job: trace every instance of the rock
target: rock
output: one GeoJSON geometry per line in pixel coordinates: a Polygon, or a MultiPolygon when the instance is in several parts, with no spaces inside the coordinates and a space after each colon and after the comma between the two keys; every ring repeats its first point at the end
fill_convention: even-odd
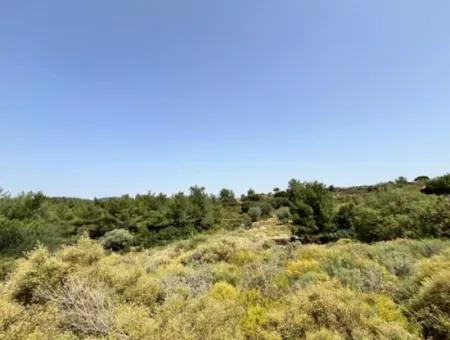
{"type": "Polygon", "coordinates": [[[301,242],[299,237],[294,235],[295,236],[288,237],[290,236],[282,237],[275,237],[271,239],[277,244],[280,245],[287,245],[292,242],[301,242]]]}
{"type": "Polygon", "coordinates": [[[290,241],[292,242],[296,242],[301,243],[301,241],[300,237],[299,237],[295,235],[294,235],[290,237],[290,241]]]}

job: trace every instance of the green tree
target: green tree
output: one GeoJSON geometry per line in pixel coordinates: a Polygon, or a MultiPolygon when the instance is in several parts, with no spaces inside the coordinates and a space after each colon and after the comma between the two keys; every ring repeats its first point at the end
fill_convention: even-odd
{"type": "Polygon", "coordinates": [[[447,174],[442,176],[434,178],[427,182],[425,188],[421,191],[424,193],[429,194],[446,195],[450,195],[450,174],[447,174]]]}
{"type": "Polygon", "coordinates": [[[169,202],[168,207],[167,216],[169,219],[169,224],[179,228],[182,228],[188,225],[190,221],[189,216],[190,205],[189,198],[182,192],[175,194],[169,202]]]}
{"type": "Polygon", "coordinates": [[[334,199],[332,194],[324,184],[317,182],[302,182],[294,179],[289,182],[289,186],[287,191],[291,206],[292,219],[294,224],[293,231],[294,233],[305,240],[310,241],[315,239],[314,235],[319,237],[323,234],[331,232],[333,228],[333,219],[334,199]]]}
{"type": "Polygon", "coordinates": [[[423,175],[416,177],[414,180],[414,182],[417,182],[424,183],[430,180],[430,178],[428,176],[423,175]]]}
{"type": "Polygon", "coordinates": [[[207,194],[204,187],[194,186],[190,188],[190,192],[189,201],[190,205],[189,218],[191,223],[193,223],[196,228],[201,229],[208,229],[213,226],[215,220],[213,214],[213,210],[212,201],[207,194]]]}
{"type": "Polygon", "coordinates": [[[224,188],[220,191],[219,195],[219,199],[221,203],[225,206],[229,207],[233,207],[237,206],[238,203],[235,197],[234,191],[224,188]]]}
{"type": "Polygon", "coordinates": [[[408,184],[408,181],[406,177],[404,176],[400,176],[394,181],[396,185],[400,185],[399,186],[408,184]]]}

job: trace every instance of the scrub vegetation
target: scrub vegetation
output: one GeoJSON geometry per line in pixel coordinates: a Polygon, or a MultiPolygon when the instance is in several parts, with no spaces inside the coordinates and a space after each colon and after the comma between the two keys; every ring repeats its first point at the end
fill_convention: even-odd
{"type": "Polygon", "coordinates": [[[207,194],[202,187],[193,186],[188,194],[180,193],[171,196],[151,194],[92,200],[47,197],[41,193],[26,193],[13,197],[3,192],[0,198],[0,339],[450,339],[450,199],[446,191],[449,175],[430,180],[423,175],[413,183],[404,178],[378,185],[348,188],[329,187],[317,182],[290,181],[286,190],[275,189],[270,193],[257,193],[253,190],[237,198],[231,190],[224,189],[216,196],[207,194]]]}

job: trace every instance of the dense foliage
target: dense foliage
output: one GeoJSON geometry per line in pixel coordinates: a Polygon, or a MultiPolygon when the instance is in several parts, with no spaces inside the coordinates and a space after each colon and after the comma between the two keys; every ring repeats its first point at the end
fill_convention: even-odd
{"type": "Polygon", "coordinates": [[[427,194],[449,195],[450,195],[450,174],[446,174],[446,175],[434,178],[434,179],[427,181],[425,186],[422,191],[427,194]]]}
{"type": "Polygon", "coordinates": [[[127,196],[89,200],[70,198],[50,198],[41,193],[24,193],[14,197],[0,191],[0,256],[20,256],[24,251],[32,249],[38,241],[52,249],[63,244],[70,244],[86,231],[91,238],[98,239],[127,231],[131,235],[125,246],[115,245],[111,249],[126,249],[130,246],[149,247],[169,242],[176,239],[191,237],[200,232],[221,229],[234,229],[275,215],[284,223],[290,223],[293,232],[304,242],[324,243],[344,238],[352,238],[367,242],[402,238],[450,237],[450,197],[443,194],[450,177],[446,175],[427,181],[424,189],[422,180],[410,183],[402,176],[393,182],[367,187],[343,189],[326,186],[317,182],[302,182],[292,179],[285,191],[275,188],[273,192],[265,194],[257,193],[251,189],[237,200],[232,190],[224,189],[216,196],[207,194],[203,187],[193,186],[187,194],[181,192],[171,196],[150,193],[133,197],[127,196]],[[440,193],[440,195],[425,194],[421,191],[440,193]]]}
{"type": "Polygon", "coordinates": [[[201,235],[157,249],[121,254],[108,252],[96,241],[83,236],[75,245],[65,247],[54,253],[40,246],[17,262],[9,278],[0,285],[0,338],[5,339],[285,339],[417,339],[424,337],[449,339],[450,267],[450,241],[432,240],[401,240],[376,243],[371,245],[345,240],[325,245],[276,245],[272,239],[288,234],[289,228],[267,221],[259,227],[246,230],[219,232],[205,236],[201,235]]]}
{"type": "Polygon", "coordinates": [[[243,215],[232,191],[222,191],[219,198],[207,195],[204,188],[195,186],[191,188],[189,194],[178,193],[170,197],[162,194],[156,195],[151,193],[134,197],[125,196],[111,198],[88,200],[72,198],[49,198],[40,193],[24,193],[16,197],[4,195],[0,198],[0,252],[4,254],[20,254],[25,250],[31,250],[38,240],[51,248],[64,243],[69,243],[85,232],[92,238],[98,239],[117,229],[129,231],[135,239],[134,243],[146,247],[166,242],[178,238],[188,237],[198,232],[217,228],[232,229],[248,223],[248,216],[243,215]]]}
{"type": "Polygon", "coordinates": [[[434,179],[421,178],[411,183],[404,177],[380,185],[349,188],[328,187],[320,183],[291,180],[286,190],[275,189],[269,193],[257,193],[252,189],[238,199],[230,189],[222,189],[218,196],[207,194],[203,187],[193,186],[187,194],[181,192],[171,196],[153,193],[91,200],[47,197],[41,193],[25,193],[13,197],[0,190],[0,339],[363,339],[450,339],[450,240],[450,198],[443,190],[448,180],[447,175],[434,179]]]}

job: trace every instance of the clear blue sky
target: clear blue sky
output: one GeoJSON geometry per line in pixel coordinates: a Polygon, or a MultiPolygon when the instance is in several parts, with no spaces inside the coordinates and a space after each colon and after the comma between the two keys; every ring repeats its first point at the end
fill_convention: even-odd
{"type": "Polygon", "coordinates": [[[282,0],[124,1],[106,0],[48,1],[0,0],[0,186],[13,193],[25,190],[43,190],[46,194],[88,197],[152,191],[172,193],[195,184],[205,185],[211,193],[228,186],[239,194],[251,187],[258,191],[267,191],[276,186],[284,187],[289,179],[317,180],[336,185],[375,183],[400,176],[437,175],[450,171],[450,2],[446,0],[366,0],[282,0]]]}

